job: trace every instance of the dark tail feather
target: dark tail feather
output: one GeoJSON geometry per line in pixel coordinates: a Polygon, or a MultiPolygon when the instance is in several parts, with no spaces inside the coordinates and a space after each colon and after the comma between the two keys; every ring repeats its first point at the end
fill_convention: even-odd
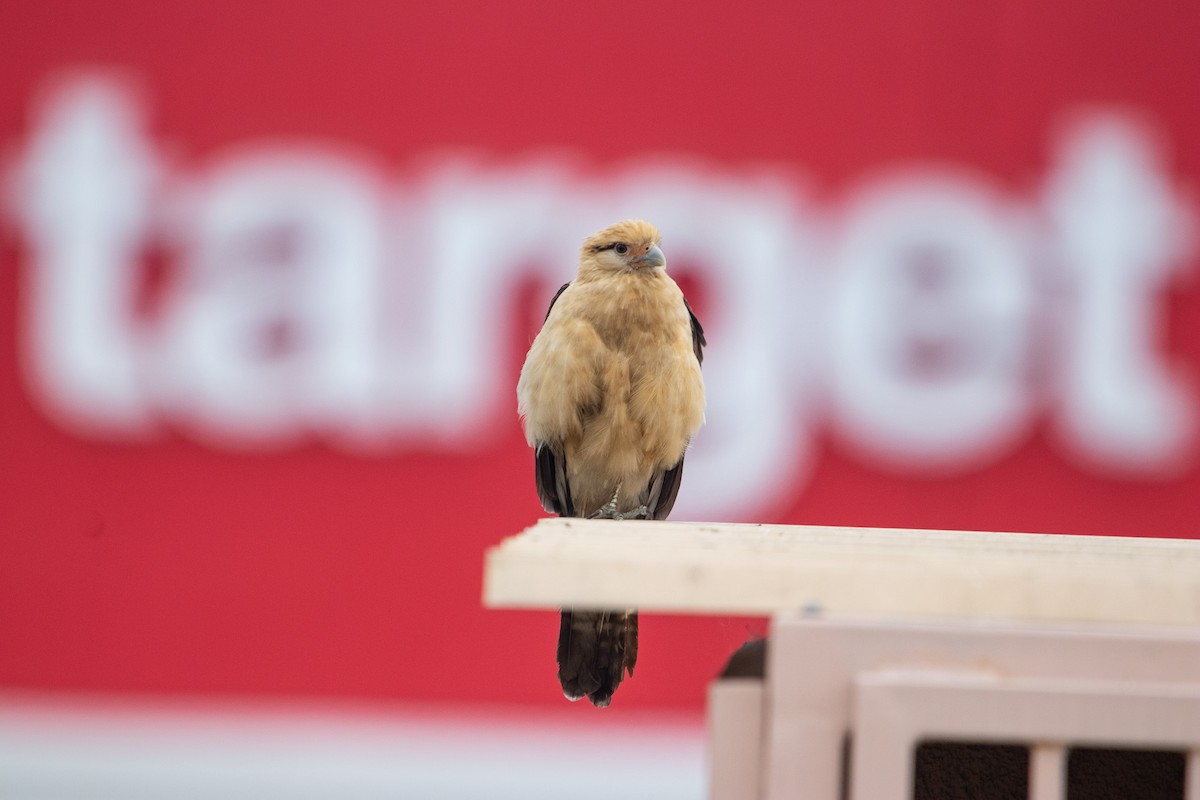
{"type": "Polygon", "coordinates": [[[610,611],[596,612],[562,611],[557,654],[560,682],[566,697],[572,701],[586,696],[598,707],[607,706],[625,674],[632,676],[637,656],[637,640],[638,624],[636,611],[610,611]]]}

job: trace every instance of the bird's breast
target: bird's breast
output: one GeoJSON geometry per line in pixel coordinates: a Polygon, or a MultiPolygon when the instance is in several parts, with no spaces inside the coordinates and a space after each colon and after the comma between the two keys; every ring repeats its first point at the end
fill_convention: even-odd
{"type": "Polygon", "coordinates": [[[621,461],[638,464],[640,468],[662,469],[676,464],[703,421],[705,399],[700,367],[693,350],[690,321],[680,289],[667,277],[634,275],[615,278],[608,284],[594,287],[581,307],[605,350],[597,372],[603,398],[597,413],[586,422],[583,451],[590,457],[613,459],[625,453],[621,461]]]}
{"type": "Polygon", "coordinates": [[[612,351],[634,357],[667,348],[677,339],[690,339],[690,325],[682,295],[676,284],[664,274],[645,276],[634,273],[613,276],[584,287],[586,296],[580,306],[582,314],[592,326],[601,340],[612,351]]]}

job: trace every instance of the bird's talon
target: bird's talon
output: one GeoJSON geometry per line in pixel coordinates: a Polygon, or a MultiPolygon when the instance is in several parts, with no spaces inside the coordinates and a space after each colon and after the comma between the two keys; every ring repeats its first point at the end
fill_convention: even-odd
{"type": "Polygon", "coordinates": [[[621,519],[621,515],[616,511],[617,507],[615,497],[588,517],[591,519],[621,519]]]}
{"type": "Polygon", "coordinates": [[[605,518],[619,521],[626,517],[617,511],[617,502],[621,488],[621,484],[619,483],[610,500],[589,517],[591,519],[605,518]]]}

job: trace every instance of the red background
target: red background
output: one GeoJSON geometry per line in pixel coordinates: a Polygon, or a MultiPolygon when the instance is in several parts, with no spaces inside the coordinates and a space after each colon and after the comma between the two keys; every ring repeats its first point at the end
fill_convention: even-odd
{"type": "MultiPolygon", "coordinates": [[[[116,68],[142,85],[156,141],[170,141],[180,170],[247,139],[323,139],[373,154],[395,178],[428,153],[465,148],[501,162],[551,149],[581,153],[597,169],[630,156],[678,152],[725,164],[791,163],[809,170],[818,199],[833,203],[857,177],[891,164],[933,158],[970,164],[1016,192],[1029,192],[1047,169],[1049,138],[1065,112],[1094,105],[1126,107],[1147,115],[1169,143],[1172,174],[1187,183],[1200,173],[1200,6],[1186,2],[871,2],[607,4],[602,14],[551,3],[100,3],[7,2],[0,11],[0,144],[17,147],[27,135],[30,103],[45,82],[66,68],[116,68]]],[[[315,443],[268,455],[220,453],[173,434],[144,444],[86,441],[55,427],[31,398],[19,366],[25,240],[7,216],[0,237],[0,686],[73,690],[324,695],[479,702],[561,703],[551,663],[558,620],[546,613],[484,612],[479,603],[483,549],[543,516],[533,491],[531,462],[509,395],[495,398],[496,437],[468,456],[407,448],[376,459],[346,456],[315,443]]],[[[793,502],[763,511],[756,521],[1171,536],[1197,535],[1197,473],[1143,483],[1091,473],[1058,453],[1040,432],[1016,453],[973,474],[937,479],[878,472],[823,433],[812,475],[798,479],[793,502]]],[[[699,707],[703,685],[760,620],[681,619],[646,614],[638,676],[621,690],[616,706],[699,707]]],[[[1164,352],[1190,367],[1200,363],[1200,293],[1192,282],[1168,297],[1164,352]]],[[[513,312],[511,367],[514,382],[528,336],[513,312]]],[[[526,301],[540,308],[549,294],[539,288],[526,301]]]]}

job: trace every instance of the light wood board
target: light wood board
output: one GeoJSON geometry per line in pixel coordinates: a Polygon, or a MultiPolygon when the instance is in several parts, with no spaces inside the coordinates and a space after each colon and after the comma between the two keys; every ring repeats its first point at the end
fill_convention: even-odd
{"type": "Polygon", "coordinates": [[[565,519],[545,519],[488,551],[485,563],[484,604],[494,608],[627,608],[680,613],[765,615],[788,611],[1061,621],[1093,621],[1190,626],[1200,624],[1200,540],[898,529],[565,519]]]}

